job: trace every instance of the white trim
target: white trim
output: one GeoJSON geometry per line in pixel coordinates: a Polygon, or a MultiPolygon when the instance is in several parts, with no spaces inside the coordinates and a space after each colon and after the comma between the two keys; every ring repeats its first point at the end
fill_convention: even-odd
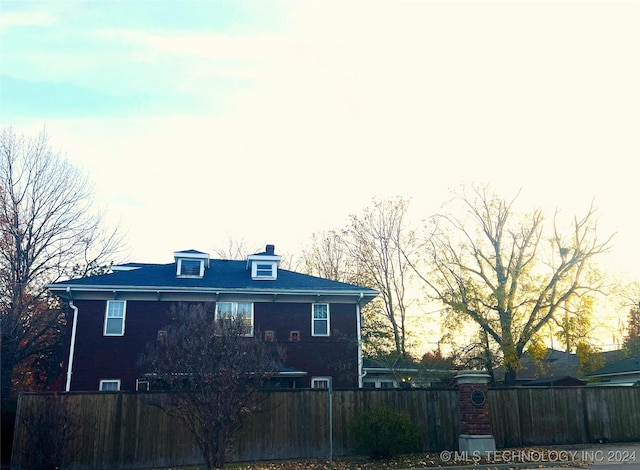
{"type": "MultiPolygon", "coordinates": [[[[329,337],[331,332],[330,323],[330,308],[328,303],[313,303],[311,307],[311,332],[312,336],[317,337],[329,337]],[[327,319],[326,317],[327,333],[325,334],[315,334],[315,320],[316,322],[315,313],[315,305],[326,305],[326,309],[327,319]]],[[[317,321],[326,320],[321,318],[317,321]]]]}
{"type": "Polygon", "coordinates": [[[349,298],[349,303],[353,303],[353,296],[362,294],[369,300],[375,298],[379,293],[375,291],[349,290],[306,289],[258,288],[233,288],[199,287],[155,286],[111,285],[100,286],[92,285],[77,285],[69,286],[63,285],[58,287],[53,283],[46,287],[57,295],[65,298],[66,288],[70,286],[74,293],[79,294],[86,292],[111,294],[115,291],[119,293],[136,293],[157,295],[158,294],[207,294],[216,296],[223,295],[267,295],[300,296],[332,296],[342,298],[349,298]]]}
{"type": "MultiPolygon", "coordinates": [[[[359,301],[356,305],[356,317],[357,339],[357,343],[358,377],[358,388],[363,388],[364,369],[363,368],[362,344],[361,329],[361,316],[360,305],[359,301]]],[[[359,298],[362,299],[362,293],[359,298]]]]}
{"type": "Polygon", "coordinates": [[[116,391],[120,391],[121,384],[121,380],[119,379],[101,379],[99,383],[99,391],[103,392],[116,391]],[[116,383],[117,385],[117,389],[115,390],[103,390],[103,384],[105,384],[106,383],[116,383]]]}
{"type": "Polygon", "coordinates": [[[150,391],[150,381],[146,378],[137,378],[136,381],[136,391],[150,391]],[[146,384],[145,390],[140,390],[140,386],[142,383],[146,384]]]}
{"type": "Polygon", "coordinates": [[[69,303],[70,308],[74,310],[72,325],[69,356],[68,362],[66,383],[65,390],[67,392],[69,392],[71,387],[71,380],[73,369],[73,365],[75,348],[77,327],[78,313],[78,308],[74,305],[73,300],[70,300],[69,303]]]}
{"type": "MultiPolygon", "coordinates": [[[[125,332],[127,301],[125,300],[106,300],[105,312],[103,330],[103,336],[123,336],[125,332]],[[108,318],[109,306],[111,302],[119,302],[123,303],[122,329],[122,333],[107,333],[107,322],[108,318]]],[[[118,317],[110,317],[113,318],[120,318],[118,317]]]]}
{"type": "Polygon", "coordinates": [[[179,251],[173,253],[175,261],[180,258],[193,259],[197,259],[202,260],[206,263],[206,267],[210,267],[209,266],[210,257],[208,253],[198,252],[193,252],[179,251]]]}

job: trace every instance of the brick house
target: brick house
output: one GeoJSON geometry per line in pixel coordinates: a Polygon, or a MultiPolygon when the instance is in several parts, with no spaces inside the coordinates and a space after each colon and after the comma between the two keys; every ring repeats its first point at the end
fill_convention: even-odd
{"type": "Polygon", "coordinates": [[[193,250],[174,252],[174,263],[165,264],[131,263],[112,267],[112,273],[54,283],[48,286],[51,292],[68,304],[71,322],[65,391],[147,390],[149,385],[137,361],[149,341],[157,341],[171,320],[170,308],[178,302],[210,302],[215,316],[238,315],[247,321],[247,335],[260,335],[266,341],[277,342],[286,349],[285,365],[279,375],[279,385],[297,388],[326,387],[330,380],[335,388],[362,388],[362,360],[360,334],[360,308],[379,294],[375,290],[286,270],[279,268],[281,257],[275,254],[273,245],[267,245],[265,252],[248,255],[246,260],[210,259],[208,254],[193,250]]]}

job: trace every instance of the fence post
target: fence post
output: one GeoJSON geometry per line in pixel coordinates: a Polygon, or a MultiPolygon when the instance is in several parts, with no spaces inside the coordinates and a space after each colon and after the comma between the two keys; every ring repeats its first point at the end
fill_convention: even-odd
{"type": "Polygon", "coordinates": [[[463,452],[485,454],[496,450],[494,437],[491,433],[491,423],[487,398],[487,384],[490,378],[488,374],[476,371],[466,370],[458,373],[455,378],[458,384],[458,392],[461,426],[461,433],[459,437],[459,450],[463,452]]]}

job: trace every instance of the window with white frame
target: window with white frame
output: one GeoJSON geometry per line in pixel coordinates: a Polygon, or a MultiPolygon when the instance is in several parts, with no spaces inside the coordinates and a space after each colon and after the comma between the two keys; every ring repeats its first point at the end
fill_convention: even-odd
{"type": "Polygon", "coordinates": [[[312,309],[312,336],[330,336],[330,329],[329,304],[313,304],[312,309]]]}
{"type": "Polygon", "coordinates": [[[126,301],[120,300],[108,300],[106,306],[104,329],[104,336],[124,336],[126,308],[126,301]]]}
{"type": "Polygon", "coordinates": [[[120,385],[121,381],[118,379],[106,379],[104,380],[100,380],[99,389],[99,391],[119,391],[120,389],[120,385]]]}
{"type": "Polygon", "coordinates": [[[328,389],[330,385],[331,381],[331,377],[312,377],[311,382],[311,388],[318,389],[328,389]]]}
{"type": "Polygon", "coordinates": [[[233,319],[236,319],[242,322],[245,328],[243,328],[245,336],[253,336],[253,303],[247,302],[216,302],[215,319],[217,321],[221,321],[233,319]]]}
{"type": "Polygon", "coordinates": [[[204,260],[194,259],[178,259],[177,275],[183,277],[202,277],[204,273],[204,260]]]}
{"type": "Polygon", "coordinates": [[[150,391],[150,383],[148,379],[144,378],[138,378],[140,379],[136,379],[136,391],[150,391]]]}
{"type": "Polygon", "coordinates": [[[273,280],[277,278],[275,271],[277,268],[277,264],[274,262],[260,262],[254,261],[252,265],[252,278],[257,279],[273,280]]]}

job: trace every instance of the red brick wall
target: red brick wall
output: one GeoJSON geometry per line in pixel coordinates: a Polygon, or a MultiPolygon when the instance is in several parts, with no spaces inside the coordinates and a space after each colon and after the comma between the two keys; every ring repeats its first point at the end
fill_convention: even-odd
{"type": "MultiPolygon", "coordinates": [[[[101,379],[121,379],[121,390],[135,390],[135,381],[145,373],[137,365],[140,354],[145,351],[147,342],[156,340],[158,330],[163,328],[171,321],[169,313],[171,302],[127,301],[127,305],[124,336],[103,336],[106,301],[75,301],[79,310],[74,363],[71,387],[72,391],[97,391],[101,379]]],[[[311,332],[311,304],[266,302],[254,304],[254,322],[256,333],[264,337],[264,330],[274,330],[275,340],[286,348],[285,364],[307,372],[305,377],[297,381],[297,386],[309,387],[313,376],[332,376],[335,388],[356,388],[358,383],[356,306],[352,304],[330,304],[330,321],[331,335],[327,337],[312,337],[311,332]],[[289,342],[289,333],[292,329],[300,332],[300,342],[289,342]]]]}
{"type": "Polygon", "coordinates": [[[487,384],[482,384],[475,383],[471,384],[459,384],[459,394],[461,429],[461,434],[478,435],[491,435],[491,428],[488,403],[487,398],[487,384]],[[478,405],[473,403],[471,397],[474,390],[479,390],[483,392],[485,396],[484,404],[478,405]]]}

